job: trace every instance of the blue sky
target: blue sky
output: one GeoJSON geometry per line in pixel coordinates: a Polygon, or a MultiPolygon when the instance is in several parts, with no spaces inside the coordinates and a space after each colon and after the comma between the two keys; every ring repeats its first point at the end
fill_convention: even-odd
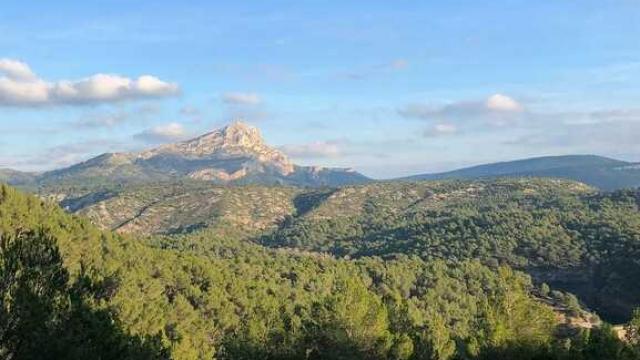
{"type": "Polygon", "coordinates": [[[268,142],[288,153],[299,164],[351,167],[378,178],[444,170],[471,164],[542,155],[592,153],[640,162],[640,1],[347,1],[128,1],[3,1],[0,10],[0,167],[39,171],[65,166],[105,152],[136,150],[201,134],[239,117],[259,127],[268,142]]]}

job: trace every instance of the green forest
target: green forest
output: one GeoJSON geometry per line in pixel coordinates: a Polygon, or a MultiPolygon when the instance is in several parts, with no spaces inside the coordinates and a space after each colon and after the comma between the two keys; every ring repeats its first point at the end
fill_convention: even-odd
{"type": "Polygon", "coordinates": [[[0,185],[0,357],[8,359],[434,359],[640,359],[640,309],[640,289],[636,286],[640,277],[640,192],[628,191],[600,194],[576,183],[526,179],[485,182],[385,183],[342,188],[291,192],[293,210],[273,229],[266,227],[257,232],[222,230],[224,226],[205,226],[179,234],[152,235],[122,234],[97,228],[87,217],[69,214],[53,202],[0,185]],[[594,326],[572,327],[567,318],[598,317],[588,311],[595,310],[604,320],[592,319],[594,326]],[[550,276],[559,273],[580,281],[564,281],[550,276]],[[606,322],[624,323],[620,329],[606,322]]]}
{"type": "Polygon", "coordinates": [[[304,216],[292,218],[277,231],[264,237],[263,243],[272,246],[294,247],[312,251],[328,252],[340,257],[359,258],[372,256],[391,259],[406,255],[414,255],[426,261],[436,260],[459,261],[474,259],[491,266],[506,265],[529,273],[541,282],[555,283],[576,293],[601,315],[612,321],[622,322],[627,320],[640,298],[640,288],[636,285],[640,276],[640,190],[622,190],[610,193],[600,193],[577,187],[578,183],[537,179],[523,179],[486,182],[456,182],[371,185],[364,194],[348,194],[349,198],[360,196],[361,208],[352,211],[339,200],[328,201],[304,216]],[[428,202],[430,198],[436,198],[443,193],[448,199],[428,202]],[[411,191],[428,194],[422,197],[410,196],[411,191]]]}

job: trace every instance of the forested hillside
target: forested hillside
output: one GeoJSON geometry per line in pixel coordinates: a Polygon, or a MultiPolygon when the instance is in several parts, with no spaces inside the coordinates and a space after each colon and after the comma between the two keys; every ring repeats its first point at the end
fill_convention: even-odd
{"type": "MultiPolygon", "coordinates": [[[[609,327],[570,330],[550,305],[570,307],[572,298],[553,290],[555,298],[565,298],[552,305],[547,286],[535,287],[527,275],[513,270],[507,265],[486,264],[470,259],[431,259],[402,255],[387,259],[363,256],[357,260],[337,259],[333,256],[267,248],[206,229],[191,234],[140,239],[99,231],[85,219],[70,215],[52,205],[3,185],[0,189],[0,292],[0,351],[4,358],[86,358],[99,353],[101,358],[252,359],[544,359],[635,359],[638,355],[637,323],[628,326],[629,342],[619,342],[609,327]]],[[[307,209],[308,215],[321,209],[307,209]]]]}
{"type": "Polygon", "coordinates": [[[540,282],[547,282],[578,294],[582,300],[608,320],[619,322],[626,321],[640,301],[640,290],[636,285],[640,275],[640,217],[638,191],[623,191],[601,194],[579,183],[557,180],[527,179],[505,179],[496,181],[392,183],[343,188],[335,192],[315,208],[302,216],[289,218],[278,231],[263,238],[263,243],[273,246],[292,247],[354,258],[374,256],[390,259],[405,255],[414,255],[428,261],[436,259],[451,260],[476,259],[487,265],[507,264],[530,273],[540,282]]]}
{"type": "MultiPolygon", "coordinates": [[[[478,260],[489,267],[505,264],[531,274],[537,283],[546,283],[576,294],[585,304],[607,320],[618,323],[628,320],[632,311],[640,302],[640,292],[634,284],[640,277],[640,267],[635,260],[640,242],[640,214],[637,203],[638,193],[633,190],[599,194],[594,188],[573,181],[523,178],[473,181],[389,182],[339,188],[313,189],[255,186],[227,187],[195,182],[130,186],[105,191],[52,189],[54,193],[66,193],[62,206],[90,218],[96,225],[123,233],[175,235],[193,233],[204,229],[220,238],[232,237],[267,246],[327,254],[340,258],[358,259],[373,256],[391,260],[404,255],[414,255],[426,261],[438,259],[449,261],[478,260]]],[[[215,242],[204,239],[208,247],[215,242]]]]}

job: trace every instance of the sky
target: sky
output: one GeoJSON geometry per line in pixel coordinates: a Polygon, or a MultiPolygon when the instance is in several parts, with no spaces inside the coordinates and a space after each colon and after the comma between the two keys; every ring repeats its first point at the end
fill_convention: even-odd
{"type": "Polygon", "coordinates": [[[45,171],[70,165],[105,152],[135,151],[193,137],[241,119],[260,128],[266,141],[285,152],[298,164],[350,167],[376,178],[442,171],[475,164],[546,155],[595,154],[640,162],[640,0],[470,1],[332,1],[324,0],[268,1],[165,1],[161,0],[61,1],[3,0],[0,9],[0,166],[27,171],[45,171]]]}

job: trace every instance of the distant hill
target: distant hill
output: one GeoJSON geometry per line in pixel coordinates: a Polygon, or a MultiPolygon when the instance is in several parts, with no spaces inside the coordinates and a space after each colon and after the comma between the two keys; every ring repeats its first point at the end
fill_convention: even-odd
{"type": "Polygon", "coordinates": [[[604,190],[613,190],[623,188],[631,188],[640,186],[640,163],[634,163],[593,155],[569,155],[567,156],[557,156],[541,157],[480,165],[441,173],[416,175],[404,178],[401,180],[429,180],[452,179],[470,179],[500,177],[546,177],[563,178],[582,182],[604,190]]]}
{"type": "Polygon", "coordinates": [[[144,183],[161,181],[190,179],[222,184],[246,184],[314,186],[338,186],[368,182],[370,179],[350,169],[301,166],[292,163],[283,152],[266,144],[257,128],[239,122],[235,122],[225,127],[187,141],[164,145],[156,148],[134,153],[107,153],[67,168],[47,172],[36,178],[38,185],[78,184],[115,184],[144,183]]]}
{"type": "Polygon", "coordinates": [[[33,173],[26,172],[22,172],[10,169],[0,169],[0,183],[5,183],[16,186],[28,186],[33,184],[36,180],[37,174],[33,173]]]}

